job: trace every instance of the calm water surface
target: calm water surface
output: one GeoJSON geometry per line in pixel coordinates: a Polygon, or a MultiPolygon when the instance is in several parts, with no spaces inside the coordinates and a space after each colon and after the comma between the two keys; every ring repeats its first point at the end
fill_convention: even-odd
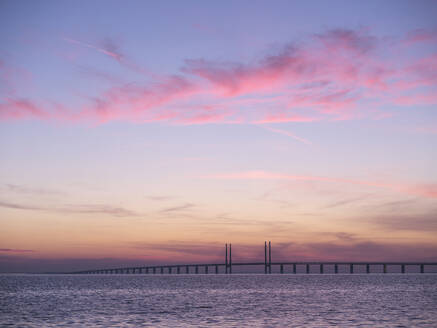
{"type": "Polygon", "coordinates": [[[437,275],[420,274],[390,275],[250,275],[166,275],[162,276],[140,275],[0,275],[0,326],[38,327],[81,326],[96,327],[246,327],[406,327],[437,327],[437,275]]]}

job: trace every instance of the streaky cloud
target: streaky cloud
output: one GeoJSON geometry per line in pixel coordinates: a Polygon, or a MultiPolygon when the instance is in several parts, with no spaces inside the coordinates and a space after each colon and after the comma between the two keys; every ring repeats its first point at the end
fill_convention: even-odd
{"type": "Polygon", "coordinates": [[[39,195],[65,195],[65,192],[43,188],[34,188],[23,185],[11,184],[5,184],[4,186],[7,191],[13,192],[18,194],[39,195]]]}
{"type": "MultiPolygon", "coordinates": [[[[69,122],[79,124],[101,124],[114,121],[125,121],[138,123],[161,122],[172,124],[263,124],[268,123],[349,120],[366,118],[379,119],[393,115],[382,110],[386,105],[401,106],[423,106],[437,104],[437,80],[434,74],[437,62],[435,53],[420,52],[420,56],[406,58],[402,61],[390,62],[384,52],[399,54],[399,49],[412,48],[434,38],[434,31],[414,31],[402,41],[387,44],[384,38],[373,36],[368,28],[356,29],[330,29],[308,36],[303,43],[287,43],[278,51],[272,51],[255,62],[243,62],[215,61],[203,58],[186,59],[180,70],[166,75],[148,74],[147,82],[120,84],[116,83],[99,94],[89,95],[87,104],[77,108],[65,103],[54,104],[49,101],[42,102],[24,97],[14,92],[0,103],[0,120],[34,119],[57,122],[69,122]],[[242,109],[248,106],[252,108],[250,112],[242,109]]],[[[115,43],[107,40],[100,47],[65,36],[64,41],[97,51],[123,64],[122,67],[139,71],[143,70],[128,62],[115,43]]]]}
{"type": "Polygon", "coordinates": [[[26,249],[16,249],[4,248],[0,248],[0,252],[4,252],[19,253],[26,253],[35,252],[34,250],[26,249]]]}
{"type": "Polygon", "coordinates": [[[336,178],[316,176],[292,175],[272,172],[257,170],[259,171],[246,171],[233,173],[217,174],[202,176],[201,178],[221,179],[238,180],[285,180],[308,181],[316,181],[336,183],[343,183],[357,185],[361,185],[386,189],[398,192],[430,198],[437,198],[437,184],[421,184],[411,185],[396,183],[391,183],[375,181],[358,180],[354,179],[336,178]]]}
{"type": "Polygon", "coordinates": [[[308,140],[301,137],[299,137],[288,131],[287,131],[280,129],[273,128],[267,127],[265,127],[263,128],[269,131],[287,136],[292,138],[298,141],[307,145],[312,145],[312,142],[308,140]]]}
{"type": "Polygon", "coordinates": [[[117,217],[125,217],[138,216],[139,214],[135,212],[125,208],[116,206],[101,204],[68,204],[58,207],[47,207],[37,206],[25,204],[19,204],[0,200],[0,207],[20,210],[43,211],[69,214],[67,213],[78,214],[104,214],[117,217]]]}
{"type": "Polygon", "coordinates": [[[176,212],[190,210],[196,207],[196,205],[192,203],[185,203],[185,204],[177,206],[169,207],[163,209],[160,211],[166,213],[171,212],[176,212]]]}
{"type": "Polygon", "coordinates": [[[105,43],[103,47],[94,46],[94,45],[76,40],[71,38],[65,37],[61,38],[65,41],[95,50],[108,56],[114,59],[119,62],[121,61],[123,57],[121,53],[120,53],[115,45],[109,39],[105,40],[105,43]]]}

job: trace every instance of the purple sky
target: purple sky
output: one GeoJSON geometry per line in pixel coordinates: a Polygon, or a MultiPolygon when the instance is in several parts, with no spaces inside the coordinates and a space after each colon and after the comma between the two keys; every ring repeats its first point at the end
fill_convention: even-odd
{"type": "Polygon", "coordinates": [[[277,258],[290,259],[437,260],[437,45],[437,1],[228,1],[213,2],[91,1],[1,1],[0,14],[0,272],[86,269],[98,263],[107,265],[197,262],[222,259],[222,245],[228,241],[241,250],[235,254],[237,259],[262,259],[263,240],[273,240],[277,258]]]}

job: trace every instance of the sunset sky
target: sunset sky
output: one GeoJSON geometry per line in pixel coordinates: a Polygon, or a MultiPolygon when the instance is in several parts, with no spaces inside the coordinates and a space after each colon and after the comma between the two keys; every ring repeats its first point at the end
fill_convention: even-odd
{"type": "Polygon", "coordinates": [[[272,240],[274,260],[437,260],[437,1],[21,1],[3,0],[0,9],[0,272],[76,270],[135,264],[223,261],[224,243],[232,242],[234,260],[263,260],[264,240],[272,240]]]}

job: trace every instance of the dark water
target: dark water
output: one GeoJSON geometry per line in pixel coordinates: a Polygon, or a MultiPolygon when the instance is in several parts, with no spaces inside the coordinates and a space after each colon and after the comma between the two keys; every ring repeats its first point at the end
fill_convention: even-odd
{"type": "Polygon", "coordinates": [[[138,327],[300,327],[437,327],[437,275],[420,274],[392,275],[377,275],[166,275],[162,276],[138,275],[0,275],[0,326],[41,327],[69,326],[138,327]]]}

